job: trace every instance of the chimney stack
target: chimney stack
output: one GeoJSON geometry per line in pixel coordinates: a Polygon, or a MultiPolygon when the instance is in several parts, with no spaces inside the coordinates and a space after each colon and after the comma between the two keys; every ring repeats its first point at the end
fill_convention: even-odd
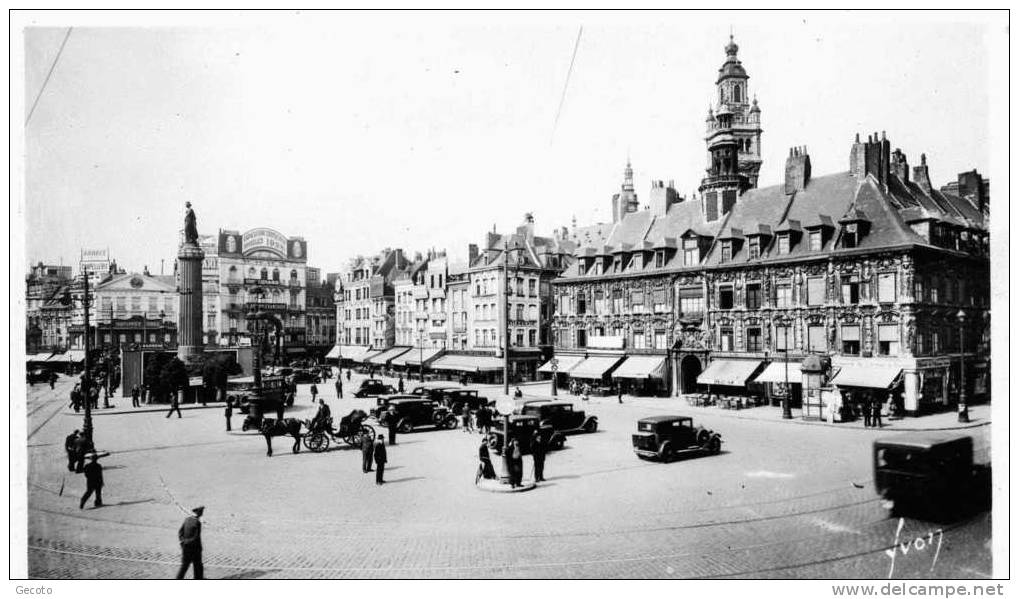
{"type": "Polygon", "coordinates": [[[926,155],[922,153],[920,159],[920,165],[913,167],[913,179],[917,186],[921,188],[927,195],[931,195],[932,187],[930,180],[928,168],[926,161],[926,155]]]}
{"type": "Polygon", "coordinates": [[[985,182],[976,169],[959,174],[957,179],[958,183],[959,195],[964,198],[969,199],[982,213],[986,209],[989,203],[989,199],[985,182]]]}
{"type": "Polygon", "coordinates": [[[811,170],[809,155],[805,146],[791,148],[786,162],[785,171],[785,194],[790,195],[805,188],[810,180],[811,170]]]}
{"type": "Polygon", "coordinates": [[[907,159],[904,153],[897,147],[891,156],[890,167],[890,172],[898,177],[902,181],[905,183],[909,183],[909,167],[907,159]]]}
{"type": "Polygon", "coordinates": [[[473,266],[474,262],[478,259],[479,253],[479,249],[477,244],[471,243],[468,247],[468,266],[473,266]]]}

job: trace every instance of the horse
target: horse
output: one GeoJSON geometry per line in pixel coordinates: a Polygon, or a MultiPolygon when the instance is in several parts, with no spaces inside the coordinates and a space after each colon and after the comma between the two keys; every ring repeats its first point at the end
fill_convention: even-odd
{"type": "Polygon", "coordinates": [[[302,420],[291,418],[285,418],[281,420],[269,418],[263,418],[260,430],[265,439],[267,447],[267,457],[271,457],[273,454],[271,438],[275,436],[284,436],[289,435],[293,437],[294,441],[292,449],[292,453],[298,453],[300,448],[301,434],[301,429],[304,424],[302,420]]]}

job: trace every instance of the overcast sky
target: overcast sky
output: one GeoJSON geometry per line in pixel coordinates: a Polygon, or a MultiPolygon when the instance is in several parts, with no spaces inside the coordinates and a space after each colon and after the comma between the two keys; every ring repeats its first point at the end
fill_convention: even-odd
{"type": "MultiPolygon", "coordinates": [[[[106,248],[128,270],[172,268],[185,200],[194,203],[200,233],[265,226],[308,240],[309,264],[330,272],[340,269],[350,256],[392,246],[414,251],[443,247],[458,259],[494,225],[501,231],[516,226],[530,210],[541,234],[568,224],[575,214],[579,224],[610,220],[610,197],[619,187],[627,155],[632,159],[639,197],[646,203],[651,179],[674,180],[683,196],[696,189],[705,167],[704,121],[731,26],[763,115],[761,186],[780,183],[789,146],[808,145],[815,175],[846,170],[853,134],[881,131],[916,164],[925,151],[936,186],[973,167],[989,175],[989,55],[1007,24],[916,21],[915,13],[848,18],[836,12],[803,17],[793,12],[730,16],[698,13],[505,16],[489,13],[454,20],[439,14],[317,14],[228,27],[75,28],[25,131],[26,261],[75,263],[81,248],[106,248]],[[583,33],[557,128],[552,129],[580,25],[583,33]]],[[[25,115],[41,86],[67,29],[34,27],[25,32],[25,115]]]]}

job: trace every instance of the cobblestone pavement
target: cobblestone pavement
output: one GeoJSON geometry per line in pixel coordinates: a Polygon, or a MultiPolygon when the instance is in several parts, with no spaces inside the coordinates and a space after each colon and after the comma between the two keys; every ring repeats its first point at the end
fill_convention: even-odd
{"type": "MultiPolygon", "coordinates": [[[[112,453],[105,460],[104,508],[79,510],[76,503],[84,486],[81,476],[66,472],[62,438],[80,423],[80,417],[64,413],[69,385],[64,379],[53,392],[38,386],[29,390],[29,575],[36,578],[165,578],[174,575],[179,555],[175,533],[188,507],[206,505],[203,535],[207,576],[216,578],[601,577],[677,578],[757,577],[888,577],[899,521],[888,518],[872,489],[870,455],[873,433],[828,427],[796,427],[698,412],[697,421],[723,434],[723,454],[665,464],[637,460],[629,445],[636,418],[684,408],[674,400],[593,401],[577,407],[599,415],[600,432],[569,437],[566,449],[549,454],[546,484],[524,494],[488,494],[473,488],[478,436],[460,431],[422,431],[400,436],[391,451],[384,487],[360,471],[360,452],[342,445],[320,454],[289,452],[290,440],[274,439],[275,457],[267,458],[261,436],[239,432],[240,418],[234,417],[234,432],[226,433],[221,409],[184,411],[182,419],[153,412],[96,416],[96,446],[112,453]]],[[[948,526],[905,519],[898,539],[912,543],[895,557],[893,577],[977,578],[991,575],[990,514],[981,514],[948,526]]],[[[337,417],[375,400],[335,399],[331,380],[319,385],[337,417]]],[[[314,413],[305,385],[290,415],[307,419],[314,413]]],[[[987,426],[970,430],[982,455],[987,453],[987,426]]],[[[502,389],[487,387],[482,392],[493,396],[502,389]]]]}

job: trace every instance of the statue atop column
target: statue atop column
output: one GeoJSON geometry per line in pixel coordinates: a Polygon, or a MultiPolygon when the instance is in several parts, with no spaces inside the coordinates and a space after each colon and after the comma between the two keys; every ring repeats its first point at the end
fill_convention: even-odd
{"type": "Polygon", "coordinates": [[[186,207],[184,231],[184,242],[187,244],[192,244],[197,245],[198,241],[198,234],[195,215],[190,202],[186,202],[186,207]]]}

